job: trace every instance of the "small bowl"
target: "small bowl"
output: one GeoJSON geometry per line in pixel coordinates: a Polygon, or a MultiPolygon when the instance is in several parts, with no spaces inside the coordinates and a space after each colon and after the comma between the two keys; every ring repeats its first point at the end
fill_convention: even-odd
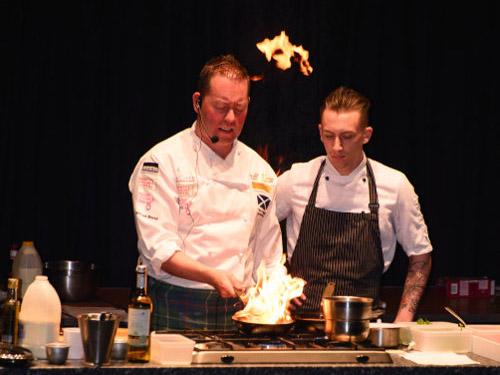
{"type": "Polygon", "coordinates": [[[127,339],[128,338],[116,337],[112,347],[111,358],[112,360],[119,361],[123,361],[127,360],[128,351],[129,349],[129,345],[127,339]]]}
{"type": "Polygon", "coordinates": [[[55,343],[50,343],[46,345],[46,353],[49,364],[61,365],[65,363],[67,359],[69,350],[69,346],[65,343],[59,342],[53,342],[55,343]]]}

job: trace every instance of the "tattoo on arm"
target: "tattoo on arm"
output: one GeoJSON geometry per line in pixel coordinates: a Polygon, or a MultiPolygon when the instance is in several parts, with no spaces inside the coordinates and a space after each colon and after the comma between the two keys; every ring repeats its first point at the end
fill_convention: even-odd
{"type": "Polygon", "coordinates": [[[401,299],[400,310],[405,309],[414,314],[416,311],[427,282],[431,268],[431,258],[430,254],[425,254],[420,256],[413,256],[409,258],[408,273],[405,282],[404,288],[401,299]]]}

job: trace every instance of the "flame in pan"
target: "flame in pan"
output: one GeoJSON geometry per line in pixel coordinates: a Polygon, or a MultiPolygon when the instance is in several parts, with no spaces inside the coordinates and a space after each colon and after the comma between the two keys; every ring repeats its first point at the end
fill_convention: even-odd
{"type": "Polygon", "coordinates": [[[280,264],[273,271],[268,273],[263,263],[260,264],[258,270],[258,280],[256,285],[250,288],[240,297],[245,303],[244,309],[235,313],[234,317],[253,323],[270,324],[281,323],[291,321],[291,317],[288,308],[288,304],[290,300],[301,295],[305,284],[304,280],[287,274],[287,270],[284,265],[286,258],[283,254],[280,264]]]}
{"type": "Polygon", "coordinates": [[[309,76],[313,70],[308,60],[309,56],[309,52],[302,47],[302,45],[297,46],[290,43],[289,38],[283,30],[280,35],[276,36],[271,40],[267,38],[256,44],[257,48],[263,53],[265,54],[267,60],[271,62],[271,58],[275,60],[277,67],[283,70],[289,69],[292,64],[291,60],[292,58],[300,63],[300,70],[305,76],[309,76]]]}

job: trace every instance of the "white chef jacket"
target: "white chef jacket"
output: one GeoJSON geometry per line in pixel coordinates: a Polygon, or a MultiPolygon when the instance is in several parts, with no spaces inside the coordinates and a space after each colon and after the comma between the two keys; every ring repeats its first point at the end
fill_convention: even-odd
{"type": "Polygon", "coordinates": [[[156,145],[141,157],[129,181],[129,186],[132,196],[139,249],[143,262],[148,266],[150,276],[177,286],[204,289],[213,289],[211,285],[174,276],[161,270],[161,264],[167,260],[177,251],[182,251],[188,256],[210,267],[231,272],[247,285],[252,284],[261,259],[269,270],[279,264],[282,253],[281,233],[275,210],[276,175],[270,166],[253,150],[236,140],[229,155],[224,160],[211,150],[195,133],[194,123],[191,128],[186,129],[156,145]]]}
{"type": "MultiPolygon", "coordinates": [[[[280,221],[286,219],[287,239],[287,256],[290,260],[296,245],[302,220],[320,164],[326,158],[326,165],[318,183],[316,207],[339,212],[359,213],[364,212],[369,213],[369,194],[368,179],[366,169],[366,155],[361,163],[351,174],[344,176],[340,175],[324,155],[305,163],[297,163],[292,165],[291,169],[285,172],[278,178],[277,201],[277,214],[280,221]]],[[[384,262],[384,272],[388,269],[394,257],[397,242],[399,242],[408,256],[428,253],[432,251],[427,229],[414,188],[403,173],[374,160],[370,159],[370,163],[374,174],[380,208],[378,213],[380,233],[384,262]]]]}

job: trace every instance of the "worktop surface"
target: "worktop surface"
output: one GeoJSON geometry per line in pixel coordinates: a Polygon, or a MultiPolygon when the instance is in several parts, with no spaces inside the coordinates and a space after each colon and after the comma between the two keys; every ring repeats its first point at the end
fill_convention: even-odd
{"type": "Polygon", "coordinates": [[[348,374],[352,373],[361,374],[369,374],[392,373],[413,375],[424,374],[500,374],[500,363],[468,352],[468,357],[481,363],[476,365],[454,366],[427,366],[417,365],[403,358],[397,354],[391,354],[393,364],[255,364],[205,365],[161,366],[152,363],[142,364],[135,364],[124,362],[112,362],[108,365],[97,367],[86,365],[82,360],[68,360],[65,365],[58,366],[51,365],[45,360],[34,361],[33,365],[29,368],[0,368],[0,375],[7,374],[11,375],[18,374],[87,374],[176,374],[257,374],[261,375],[276,374],[348,374]]]}

